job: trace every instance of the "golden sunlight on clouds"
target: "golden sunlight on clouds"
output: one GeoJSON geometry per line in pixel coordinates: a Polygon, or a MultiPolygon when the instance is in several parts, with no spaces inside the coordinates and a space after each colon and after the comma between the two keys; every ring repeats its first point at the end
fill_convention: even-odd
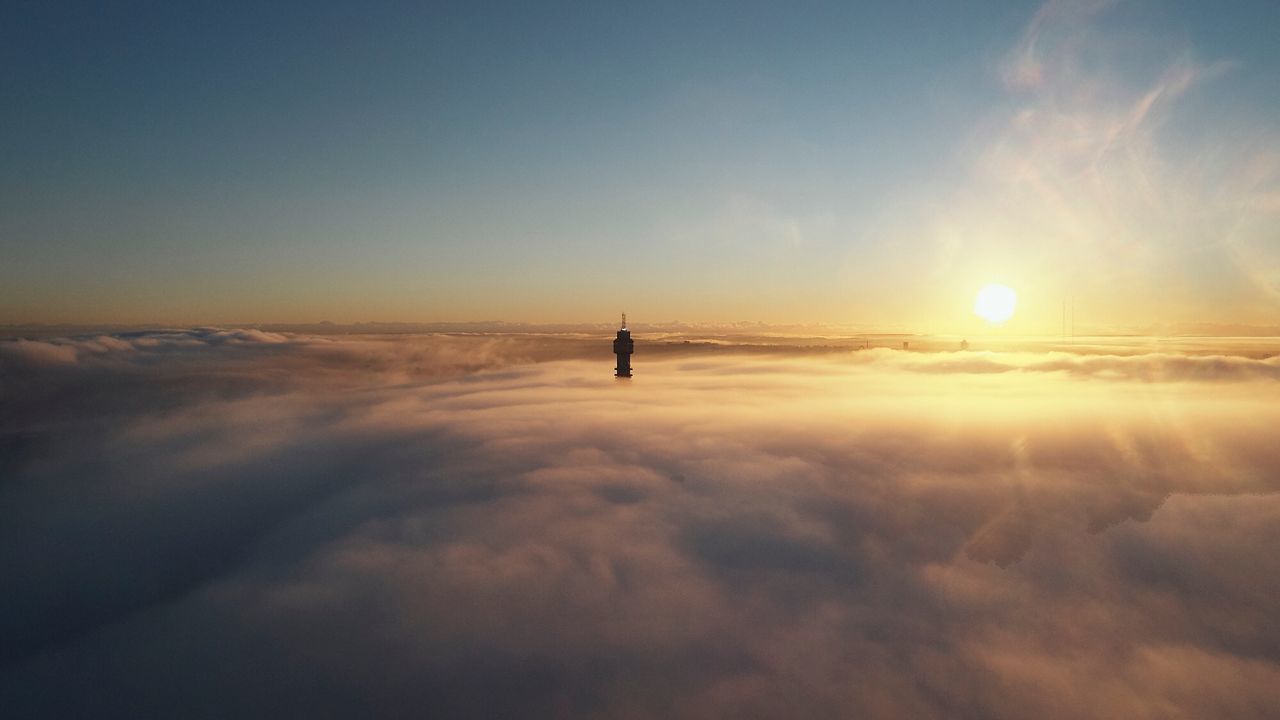
{"type": "Polygon", "coordinates": [[[1114,345],[1077,353],[860,351],[775,339],[638,342],[634,381],[615,382],[607,337],[529,335],[328,336],[208,330],[1,343],[0,463],[15,482],[0,484],[0,555],[13,590],[0,597],[0,693],[24,716],[60,716],[77,707],[119,707],[119,688],[184,687],[183,693],[146,693],[148,715],[177,715],[193,695],[221,716],[256,707],[261,692],[291,697],[298,715],[329,716],[333,707],[429,708],[443,716],[818,717],[951,718],[959,707],[978,718],[1266,717],[1280,702],[1276,617],[1280,572],[1280,364],[1273,345],[1194,346],[1195,355],[1114,345]]]}

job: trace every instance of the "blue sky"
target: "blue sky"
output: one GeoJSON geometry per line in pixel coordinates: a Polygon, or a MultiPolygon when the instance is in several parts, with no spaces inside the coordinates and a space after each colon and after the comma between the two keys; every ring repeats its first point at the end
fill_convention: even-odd
{"type": "Polygon", "coordinates": [[[985,280],[1009,282],[1024,297],[1023,330],[1037,331],[1065,293],[1079,294],[1094,316],[1117,324],[1275,321],[1280,241],[1268,228],[1276,213],[1275,118],[1280,107],[1280,7],[1273,3],[843,3],[505,4],[356,3],[159,3],[21,3],[4,11],[0,90],[0,322],[216,322],[503,319],[541,322],[610,319],[622,305],[637,319],[843,323],[940,331],[960,323],[973,292],[985,280]],[[1045,71],[1035,88],[1011,79],[1011,69],[1032,56],[1045,71]],[[1137,124],[1124,123],[1154,88],[1165,88],[1137,124]],[[1086,182],[1075,169],[1082,143],[1091,168],[1086,182]]]}

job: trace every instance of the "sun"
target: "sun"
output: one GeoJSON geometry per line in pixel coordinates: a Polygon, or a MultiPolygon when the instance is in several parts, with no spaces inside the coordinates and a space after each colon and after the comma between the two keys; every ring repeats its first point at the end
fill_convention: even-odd
{"type": "Polygon", "coordinates": [[[1004,285],[992,283],[983,286],[978,292],[973,309],[974,313],[992,325],[1001,325],[1010,319],[1014,313],[1017,302],[1017,296],[1014,290],[1004,285]]]}

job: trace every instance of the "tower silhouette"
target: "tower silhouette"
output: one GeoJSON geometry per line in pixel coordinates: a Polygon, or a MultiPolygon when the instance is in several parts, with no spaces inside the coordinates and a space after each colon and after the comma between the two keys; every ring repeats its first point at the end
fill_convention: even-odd
{"type": "Polygon", "coordinates": [[[622,324],[613,343],[613,351],[617,356],[616,377],[629,379],[632,375],[630,358],[634,348],[634,344],[627,326],[625,313],[622,313],[622,324]]]}

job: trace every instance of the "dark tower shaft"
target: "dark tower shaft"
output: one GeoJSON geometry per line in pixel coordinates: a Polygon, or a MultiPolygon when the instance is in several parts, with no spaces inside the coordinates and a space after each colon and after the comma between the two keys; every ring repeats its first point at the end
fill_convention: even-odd
{"type": "Polygon", "coordinates": [[[626,326],[625,314],[624,313],[622,325],[613,343],[613,351],[617,357],[616,377],[630,378],[632,376],[630,359],[634,349],[634,343],[626,326]]]}

